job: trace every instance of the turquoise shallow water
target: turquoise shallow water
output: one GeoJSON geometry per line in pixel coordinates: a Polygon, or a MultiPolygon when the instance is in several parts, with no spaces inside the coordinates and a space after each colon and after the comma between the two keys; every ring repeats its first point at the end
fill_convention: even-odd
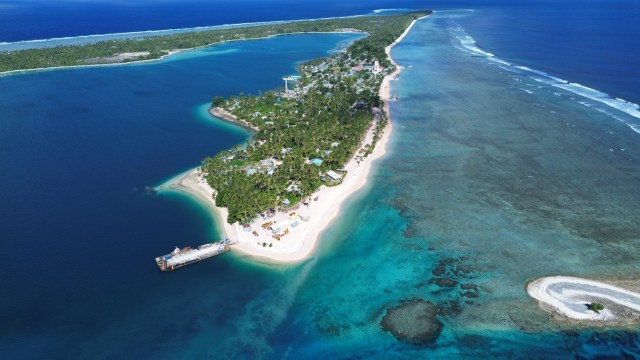
{"type": "Polygon", "coordinates": [[[340,217],[326,230],[313,257],[297,265],[272,265],[229,253],[168,274],[158,272],[151,259],[177,245],[205,242],[219,229],[199,203],[173,193],[151,198],[139,190],[195,165],[200,157],[244,140],[247,134],[229,125],[210,122],[203,110],[209,97],[279,87],[281,75],[293,72],[295,62],[325,54],[337,44],[352,39],[344,35],[310,35],[228,44],[179,55],[158,64],[48,72],[0,78],[0,167],[2,178],[0,221],[4,244],[15,256],[0,269],[0,285],[13,295],[0,298],[0,358],[279,358],[601,358],[638,357],[640,342],[636,331],[568,331],[554,324],[525,293],[526,281],[539,276],[558,274],[608,278],[634,278],[640,256],[637,218],[640,196],[640,136],[621,121],[581,103],[577,95],[533,80],[503,64],[465,52],[458,39],[456,19],[465,13],[442,13],[420,22],[391,54],[406,67],[391,91],[401,99],[391,104],[394,130],[386,157],[380,160],[368,185],[346,202],[340,217]],[[417,297],[438,304],[442,331],[434,344],[421,347],[403,344],[379,327],[387,308],[417,297]],[[469,294],[462,284],[478,286],[469,294]]]}
{"type": "Polygon", "coordinates": [[[559,274],[594,277],[633,279],[638,262],[637,235],[638,163],[638,135],[625,124],[574,100],[576,95],[546,86],[484,58],[474,57],[460,49],[449,15],[437,15],[418,24],[392,54],[406,68],[392,89],[401,99],[392,105],[394,131],[387,156],[381,160],[368,186],[347,202],[339,219],[324,232],[316,256],[297,266],[266,266],[265,271],[279,274],[278,280],[264,283],[250,300],[229,317],[231,332],[224,335],[224,342],[198,342],[197,346],[230,358],[488,358],[580,358],[637,356],[640,343],[637,333],[625,331],[579,331],[563,329],[552,322],[525,293],[526,282],[539,276],[559,274]],[[388,308],[417,297],[438,304],[443,330],[434,344],[420,347],[399,343],[393,336],[381,330],[380,321],[388,308]],[[480,290],[469,293],[462,285],[475,285],[480,290]]]}
{"type": "Polygon", "coordinates": [[[636,132],[612,117],[576,101],[576,95],[533,80],[491,60],[469,55],[460,45],[452,20],[464,13],[444,13],[418,23],[405,40],[391,53],[406,68],[392,88],[401,100],[391,105],[394,127],[389,153],[380,163],[371,186],[352,201],[343,215],[323,236],[321,254],[275,338],[283,343],[279,347],[293,358],[305,356],[349,358],[543,358],[640,356],[638,333],[621,331],[565,331],[551,321],[526,294],[526,282],[540,276],[561,274],[596,278],[635,279],[640,258],[637,215],[640,211],[640,140],[636,132]],[[387,308],[417,297],[439,304],[443,331],[434,345],[422,348],[400,344],[389,334],[381,331],[379,323],[387,308]],[[479,292],[468,294],[461,284],[478,285],[479,292]],[[279,339],[293,337],[289,344],[279,339]]]}

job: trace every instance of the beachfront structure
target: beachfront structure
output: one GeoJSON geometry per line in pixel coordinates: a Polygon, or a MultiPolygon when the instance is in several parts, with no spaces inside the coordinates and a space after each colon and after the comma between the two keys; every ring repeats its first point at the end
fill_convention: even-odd
{"type": "Polygon", "coordinates": [[[276,233],[280,231],[284,230],[290,225],[290,221],[288,220],[282,220],[284,221],[277,222],[268,227],[270,228],[268,229],[272,230],[272,232],[276,233]]]}
{"type": "Polygon", "coordinates": [[[335,171],[331,170],[330,170],[326,172],[326,173],[329,178],[334,181],[338,181],[338,180],[342,179],[342,175],[338,174],[335,171]]]}

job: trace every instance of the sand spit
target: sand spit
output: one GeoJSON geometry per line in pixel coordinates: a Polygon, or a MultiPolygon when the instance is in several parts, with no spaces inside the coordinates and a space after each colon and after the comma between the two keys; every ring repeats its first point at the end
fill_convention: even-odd
{"type": "Polygon", "coordinates": [[[252,124],[242,119],[238,119],[232,114],[223,108],[219,107],[211,107],[209,110],[209,114],[219,119],[250,129],[257,132],[259,128],[252,124]]]}
{"type": "Polygon", "coordinates": [[[562,276],[553,276],[536,279],[527,285],[527,291],[530,296],[539,301],[542,308],[555,315],[560,315],[566,319],[577,321],[583,321],[579,324],[599,323],[604,323],[612,326],[620,324],[627,324],[640,321],[640,293],[635,292],[603,282],[574,277],[562,276]],[[601,303],[606,308],[598,313],[589,309],[588,305],[594,302],[601,303]]]}

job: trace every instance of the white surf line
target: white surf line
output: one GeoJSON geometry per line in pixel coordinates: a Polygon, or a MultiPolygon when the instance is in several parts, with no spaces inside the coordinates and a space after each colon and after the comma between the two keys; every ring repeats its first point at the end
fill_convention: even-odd
{"type": "Polygon", "coordinates": [[[614,313],[607,308],[599,313],[589,310],[586,304],[603,299],[640,312],[640,294],[602,282],[574,277],[557,276],[536,279],[528,284],[527,291],[530,296],[553,307],[558,311],[570,318],[578,320],[610,320],[615,319],[614,313]]]}
{"type": "Polygon", "coordinates": [[[460,45],[453,45],[458,49],[474,56],[483,57],[490,61],[504,65],[499,67],[505,70],[524,76],[541,83],[558,88],[593,101],[599,103],[589,107],[610,116],[615,119],[624,123],[634,131],[640,134],[640,126],[637,121],[640,120],[640,105],[608,94],[592,88],[554,76],[548,73],[525,66],[511,63],[500,58],[491,53],[485,51],[478,47],[474,38],[467,33],[460,25],[450,29],[450,33],[459,41],[460,45]],[[621,112],[633,118],[625,119],[616,115],[615,111],[621,112]]]}

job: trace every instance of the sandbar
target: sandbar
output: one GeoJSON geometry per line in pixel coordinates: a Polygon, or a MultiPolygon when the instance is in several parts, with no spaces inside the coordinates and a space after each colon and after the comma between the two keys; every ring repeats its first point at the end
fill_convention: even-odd
{"type": "Polygon", "coordinates": [[[527,291],[530,296],[539,301],[542,308],[550,312],[558,314],[570,320],[581,321],[587,320],[593,322],[604,322],[612,325],[618,323],[627,323],[639,320],[640,310],[640,293],[635,292],[603,282],[581,278],[565,276],[552,276],[550,277],[543,277],[530,282],[527,286],[527,291]],[[587,305],[596,302],[604,304],[605,308],[598,313],[590,309],[587,305]]]}

